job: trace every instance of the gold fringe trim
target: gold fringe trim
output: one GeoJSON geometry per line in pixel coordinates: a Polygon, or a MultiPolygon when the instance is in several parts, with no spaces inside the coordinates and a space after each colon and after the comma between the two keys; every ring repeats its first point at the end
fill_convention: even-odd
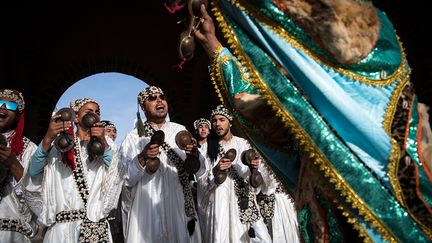
{"type": "MultiPolygon", "coordinates": [[[[270,148],[287,153],[291,154],[294,152],[286,148],[270,143],[266,138],[252,130],[252,129],[248,127],[244,124],[238,121],[235,121],[235,125],[242,130],[242,131],[251,135],[261,143],[265,145],[270,148]]],[[[225,86],[223,93],[217,87],[217,80],[223,80],[222,84],[225,84],[225,81],[223,75],[221,75],[222,71],[221,65],[218,65],[217,61],[221,51],[219,51],[217,55],[213,59],[211,67],[218,68],[215,72],[214,71],[215,75],[211,75],[211,79],[217,93],[222,95],[219,95],[221,98],[223,94],[229,93],[225,86]]],[[[231,56],[225,55],[221,55],[219,61],[223,63],[228,61],[232,61],[236,65],[239,70],[243,70],[244,69],[238,61],[231,56]]],[[[246,83],[251,83],[250,79],[247,76],[246,72],[241,71],[242,78],[246,83]]],[[[222,99],[221,101],[226,107],[233,108],[230,104],[226,104],[222,99]]],[[[225,100],[229,99],[225,95],[225,100]]]]}
{"type": "Polygon", "coordinates": [[[398,201],[406,208],[407,208],[406,203],[403,196],[402,190],[401,190],[397,174],[398,174],[398,168],[400,157],[400,149],[398,144],[396,140],[392,138],[391,140],[392,146],[391,151],[391,155],[389,159],[388,170],[388,175],[390,180],[390,184],[391,184],[395,193],[395,195],[398,201]]]}
{"type": "MultiPolygon", "coordinates": [[[[259,74],[253,66],[247,59],[245,54],[239,45],[234,33],[230,26],[226,22],[219,6],[212,0],[212,10],[224,37],[227,41],[234,53],[251,77],[252,85],[257,88],[262,92],[263,97],[271,107],[279,118],[284,122],[286,127],[291,131],[293,137],[306,153],[314,160],[314,164],[319,165],[320,170],[324,172],[324,176],[329,178],[330,181],[352,207],[358,210],[360,215],[374,227],[382,236],[386,241],[397,242],[396,238],[393,234],[385,225],[367,206],[356,194],[352,189],[336,171],[327,159],[308,135],[291,115],[285,110],[281,109],[282,105],[272,93],[267,86],[262,80],[259,74]]],[[[211,76],[214,85],[220,99],[223,103],[223,98],[219,87],[223,88],[226,84],[220,84],[222,75],[217,69],[215,66],[216,63],[212,63],[213,66],[211,76]]],[[[357,227],[361,227],[359,224],[357,227]]]]}
{"type": "Polygon", "coordinates": [[[337,208],[341,211],[343,216],[346,217],[348,223],[350,223],[353,227],[359,234],[359,236],[363,238],[363,242],[366,243],[373,243],[373,241],[370,237],[369,235],[364,228],[364,227],[361,226],[360,222],[358,222],[357,218],[353,217],[343,206],[337,206],[337,208]]]}
{"type": "Polygon", "coordinates": [[[401,63],[397,70],[389,76],[385,78],[377,80],[365,77],[361,75],[348,71],[342,67],[337,66],[324,59],[314,52],[310,50],[294,38],[294,37],[278,24],[263,14],[259,12],[256,8],[246,1],[242,0],[228,0],[230,3],[246,13],[255,19],[274,33],[278,35],[287,42],[294,47],[300,50],[305,53],[317,62],[322,64],[352,79],[368,84],[372,86],[385,86],[407,77],[408,75],[406,71],[407,65],[405,52],[399,37],[397,37],[398,42],[401,49],[402,54],[401,59],[401,63]]]}

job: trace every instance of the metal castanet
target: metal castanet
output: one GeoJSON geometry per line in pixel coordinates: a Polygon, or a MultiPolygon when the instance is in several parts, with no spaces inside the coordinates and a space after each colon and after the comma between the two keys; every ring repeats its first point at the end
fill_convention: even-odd
{"type": "MultiPolygon", "coordinates": [[[[175,140],[177,145],[180,149],[185,150],[187,145],[192,145],[197,142],[195,141],[191,133],[185,130],[182,130],[176,134],[175,140]]],[[[187,173],[192,174],[197,173],[200,168],[200,162],[198,158],[198,156],[195,152],[195,154],[186,154],[186,158],[184,164],[184,168],[187,173]]]]}
{"type": "Polygon", "coordinates": [[[263,178],[261,174],[256,168],[252,168],[251,163],[252,160],[260,158],[257,152],[253,149],[249,149],[245,151],[244,151],[241,156],[242,163],[248,166],[251,172],[250,181],[251,186],[255,188],[259,187],[263,182],[263,178]]]}
{"type": "MultiPolygon", "coordinates": [[[[216,170],[214,174],[215,174],[215,180],[216,184],[222,184],[226,179],[228,174],[228,170],[220,171],[216,170]]],[[[234,149],[229,149],[225,154],[223,157],[229,159],[231,163],[234,161],[237,155],[237,151],[234,149]]]]}
{"type": "Polygon", "coordinates": [[[191,133],[185,130],[181,130],[183,131],[178,132],[175,137],[175,141],[177,145],[180,149],[185,150],[187,145],[189,145],[193,143],[193,138],[191,133]]]}
{"type": "Polygon", "coordinates": [[[188,3],[188,10],[190,15],[193,16],[202,17],[201,9],[201,5],[205,4],[204,5],[207,10],[208,2],[207,0],[189,0],[188,3]]]}
{"type": "Polygon", "coordinates": [[[65,108],[62,108],[56,112],[56,115],[60,115],[61,116],[57,119],[62,121],[64,121],[62,122],[71,121],[71,122],[75,119],[76,115],[73,109],[68,107],[63,107],[65,108]]]}
{"type": "Polygon", "coordinates": [[[90,112],[89,112],[82,117],[80,122],[81,126],[87,130],[90,130],[94,125],[95,124],[100,121],[100,119],[98,115],[94,113],[90,112]]]}
{"type": "Polygon", "coordinates": [[[181,33],[179,42],[178,46],[178,50],[179,58],[183,60],[189,60],[193,58],[196,45],[195,42],[194,32],[198,29],[201,22],[201,18],[202,16],[200,7],[204,4],[207,9],[208,1],[206,0],[189,0],[187,3],[188,7],[188,11],[190,15],[188,27],[185,31],[181,33]]]}
{"type": "MultiPolygon", "coordinates": [[[[145,168],[148,173],[151,174],[155,173],[158,169],[161,163],[159,158],[157,157],[153,158],[148,158],[146,161],[146,168],[145,168]]],[[[161,146],[163,143],[165,139],[165,135],[163,131],[161,130],[157,130],[159,131],[155,131],[150,140],[149,145],[154,144],[158,144],[156,145],[161,146]]]]}
{"type": "Polygon", "coordinates": [[[89,155],[90,156],[94,158],[100,156],[102,156],[104,152],[104,147],[102,143],[101,143],[99,139],[91,134],[91,129],[96,123],[100,122],[100,118],[97,114],[90,112],[89,112],[82,117],[80,122],[81,126],[90,132],[90,136],[91,138],[88,144],[87,145],[87,151],[89,155]]]}
{"type": "Polygon", "coordinates": [[[70,150],[71,150],[74,145],[73,137],[65,130],[65,128],[64,124],[69,121],[72,122],[75,118],[75,113],[73,109],[66,107],[63,108],[56,112],[56,115],[60,115],[60,117],[56,119],[56,122],[61,121],[63,124],[63,131],[61,131],[54,141],[54,145],[57,150],[61,152],[66,152],[70,150]]]}
{"type": "Polygon", "coordinates": [[[178,46],[178,50],[179,58],[183,60],[189,60],[193,58],[196,45],[195,43],[195,39],[193,35],[194,26],[195,24],[194,20],[191,20],[189,24],[189,25],[188,29],[182,32],[180,36],[180,40],[178,46]]]}

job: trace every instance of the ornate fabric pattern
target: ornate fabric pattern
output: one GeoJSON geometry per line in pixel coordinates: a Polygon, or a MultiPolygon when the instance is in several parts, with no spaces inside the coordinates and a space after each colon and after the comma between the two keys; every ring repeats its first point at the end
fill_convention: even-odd
{"type": "MultiPolygon", "coordinates": [[[[212,2],[212,9],[220,31],[232,53],[225,49],[213,61],[211,71],[212,81],[221,100],[234,114],[237,122],[241,123],[247,128],[243,130],[262,153],[266,153],[272,167],[288,178],[292,170],[296,168],[297,163],[287,166],[287,160],[281,160],[277,144],[273,139],[270,145],[261,143],[254,133],[267,134],[266,125],[273,126],[265,120],[256,127],[252,125],[256,116],[251,118],[236,112],[236,96],[243,92],[250,94],[259,94],[283,126],[274,126],[288,129],[293,141],[305,155],[309,157],[319,169],[313,176],[324,178],[338,194],[335,201],[348,219],[349,223],[372,238],[379,237],[390,242],[403,241],[426,241],[431,238],[430,227],[422,227],[397,197],[393,193],[395,188],[393,181],[397,181],[397,174],[399,151],[391,136],[391,122],[401,118],[394,116],[399,99],[410,77],[410,70],[403,51],[390,23],[382,12],[377,10],[383,30],[372,53],[360,63],[351,67],[338,67],[316,56],[313,49],[304,44],[308,41],[294,34],[303,34],[288,26],[293,22],[283,16],[283,12],[275,6],[274,1],[264,1],[222,0],[212,2]],[[245,67],[251,79],[244,79],[239,66],[245,67]],[[385,42],[391,44],[387,46],[381,45],[385,42]],[[390,168],[394,160],[396,165],[390,168]],[[393,172],[395,178],[389,178],[393,172]]],[[[416,162],[421,175],[414,131],[417,127],[411,127],[410,151],[411,159],[416,162]]],[[[417,183],[417,194],[423,191],[428,184],[417,183]]],[[[286,185],[297,189],[290,179],[282,179],[286,185]]],[[[397,130],[401,138],[403,129],[397,130]]]]}
{"type": "Polygon", "coordinates": [[[89,243],[87,242],[94,243],[102,243],[109,242],[109,238],[108,223],[106,220],[98,222],[94,222],[89,220],[90,219],[84,219],[81,225],[79,241],[77,242],[82,243],[89,243]]]}
{"type": "Polygon", "coordinates": [[[0,219],[0,231],[13,231],[29,236],[33,233],[31,228],[25,228],[21,222],[17,219],[8,219],[2,218],[4,219],[0,219]]]}
{"type": "Polygon", "coordinates": [[[9,98],[18,104],[18,109],[21,113],[23,111],[25,107],[25,103],[24,98],[22,93],[16,90],[10,89],[3,89],[1,90],[0,91],[0,97],[5,97],[9,98]]]}
{"type": "MultiPolygon", "coordinates": [[[[255,203],[255,195],[253,192],[251,187],[248,182],[240,176],[238,174],[232,167],[229,170],[228,175],[234,182],[235,192],[239,209],[239,217],[242,224],[252,224],[259,220],[260,218],[259,212],[256,204],[255,203]]],[[[219,144],[219,157],[222,157],[225,153],[224,149],[219,144]]]]}
{"type": "Polygon", "coordinates": [[[391,133],[392,137],[396,139],[401,149],[404,147],[404,143],[406,134],[406,129],[408,125],[408,120],[410,111],[413,107],[412,106],[412,102],[414,94],[414,90],[412,85],[409,81],[405,87],[401,94],[399,101],[398,101],[391,128],[391,133]]]}
{"type": "Polygon", "coordinates": [[[88,184],[84,173],[84,169],[82,164],[80,151],[78,138],[76,136],[74,139],[75,146],[74,144],[74,153],[76,168],[73,172],[74,179],[76,183],[80,196],[84,204],[85,209],[87,206],[88,196],[89,198],[88,184]]]}
{"type": "Polygon", "coordinates": [[[83,98],[81,99],[77,99],[70,102],[70,108],[71,108],[77,113],[85,104],[90,103],[96,103],[100,108],[100,106],[94,99],[88,98],[83,98]]]}
{"type": "Polygon", "coordinates": [[[86,218],[86,211],[83,207],[82,209],[76,210],[62,211],[56,214],[56,222],[59,223],[71,222],[79,220],[82,220],[86,218]]]}
{"type": "Polygon", "coordinates": [[[212,110],[210,118],[214,118],[212,117],[216,115],[221,115],[227,117],[227,118],[229,121],[233,121],[233,117],[230,113],[228,109],[223,105],[219,105],[215,108],[217,109],[212,110]]]}
{"type": "Polygon", "coordinates": [[[101,120],[102,125],[105,129],[108,128],[116,128],[116,126],[112,122],[107,120],[103,120],[102,122],[101,120]]]}
{"type": "Polygon", "coordinates": [[[194,128],[195,130],[197,129],[199,125],[204,124],[206,124],[209,128],[210,129],[211,129],[211,125],[210,121],[204,118],[199,118],[201,119],[195,120],[193,126],[194,124],[194,128]]]}
{"type": "Polygon", "coordinates": [[[268,224],[272,219],[274,215],[275,203],[275,194],[266,195],[261,193],[257,195],[257,202],[260,209],[261,216],[263,217],[265,223],[268,224]]]}
{"type": "Polygon", "coordinates": [[[76,168],[73,172],[74,179],[77,185],[80,196],[84,204],[84,208],[79,210],[65,211],[61,212],[56,215],[56,220],[58,219],[62,222],[68,222],[81,219],[82,220],[79,239],[78,243],[85,242],[109,242],[109,237],[108,223],[105,218],[98,222],[94,222],[88,219],[86,213],[87,207],[87,203],[89,195],[88,184],[84,173],[84,169],[82,164],[78,138],[75,136],[75,143],[74,148],[76,168]]]}
{"type": "Polygon", "coordinates": [[[144,101],[152,94],[160,93],[161,95],[165,95],[164,94],[161,88],[156,86],[150,86],[140,92],[138,95],[138,103],[141,105],[143,105],[144,101]]]}

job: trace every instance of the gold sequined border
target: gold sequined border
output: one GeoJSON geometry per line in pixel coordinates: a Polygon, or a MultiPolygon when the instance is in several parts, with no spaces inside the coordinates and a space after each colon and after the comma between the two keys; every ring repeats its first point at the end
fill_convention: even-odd
{"type": "Polygon", "coordinates": [[[370,243],[374,242],[370,237],[368,233],[366,232],[365,228],[361,226],[360,222],[358,222],[357,218],[352,215],[342,206],[337,206],[337,208],[341,211],[343,216],[346,217],[348,223],[352,225],[354,229],[358,232],[360,237],[363,238],[363,242],[366,243],[370,243]]]}
{"type": "Polygon", "coordinates": [[[392,146],[391,151],[391,155],[389,159],[388,170],[388,175],[390,180],[390,184],[391,184],[395,193],[395,195],[398,201],[405,207],[407,205],[404,199],[402,191],[400,187],[400,186],[397,174],[398,174],[398,168],[400,157],[400,151],[399,146],[396,140],[392,138],[391,140],[392,146]]]}
{"type": "MultiPolygon", "coordinates": [[[[291,154],[293,152],[287,148],[270,143],[266,138],[259,134],[255,131],[241,122],[237,121],[239,122],[235,122],[236,127],[240,127],[243,132],[246,132],[253,136],[256,140],[270,148],[283,152],[291,154]]],[[[244,69],[243,68],[235,59],[230,56],[224,55],[223,54],[220,58],[220,62],[232,61],[237,67],[240,70],[244,69]]],[[[246,73],[241,71],[241,75],[243,80],[248,83],[250,84],[251,82],[246,73]]],[[[215,73],[222,73],[221,68],[219,65],[218,68],[219,70],[215,73]]],[[[226,106],[233,109],[234,111],[234,107],[230,107],[230,104],[223,104],[226,106]]],[[[223,80],[223,75],[220,76],[218,80],[223,80]]],[[[215,58],[213,62],[216,62],[217,58],[216,56],[216,60],[215,58]]],[[[224,93],[228,93],[228,91],[224,91],[226,92],[221,92],[224,93]]],[[[215,84],[216,83],[212,80],[213,84],[215,84]]],[[[226,100],[229,97],[225,97],[226,100]]]]}
{"type": "MultiPolygon", "coordinates": [[[[251,84],[260,90],[263,97],[293,135],[293,137],[306,153],[313,159],[315,164],[319,165],[320,169],[329,180],[353,208],[357,209],[364,219],[382,235],[384,239],[392,242],[396,242],[396,238],[390,230],[385,225],[366,205],[333,167],[327,159],[321,152],[318,147],[292,116],[286,110],[281,109],[282,105],[262,80],[259,74],[253,66],[247,59],[246,55],[240,46],[231,27],[227,23],[219,7],[215,1],[212,1],[212,11],[221,30],[224,37],[238,59],[245,68],[251,77],[251,84]]],[[[223,103],[223,99],[220,88],[224,89],[223,79],[221,79],[222,75],[217,67],[213,67],[211,74],[212,81],[221,100],[223,103]]],[[[211,64],[216,66],[216,63],[211,64]]]]}
{"type": "Polygon", "coordinates": [[[385,86],[407,77],[408,75],[406,70],[407,66],[405,53],[401,41],[397,38],[402,53],[401,58],[401,63],[397,70],[392,74],[385,78],[377,80],[365,77],[337,66],[324,59],[314,52],[305,47],[305,46],[294,38],[294,37],[278,24],[260,12],[253,6],[245,0],[228,0],[230,3],[245,12],[270,30],[274,33],[278,35],[283,39],[294,47],[300,50],[305,53],[312,58],[317,62],[322,64],[352,79],[368,84],[372,86],[385,86]]]}

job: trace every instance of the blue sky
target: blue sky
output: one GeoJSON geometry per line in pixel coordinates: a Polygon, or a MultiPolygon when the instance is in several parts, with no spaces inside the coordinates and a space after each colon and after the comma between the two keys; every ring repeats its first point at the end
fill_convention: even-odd
{"type": "MultiPolygon", "coordinates": [[[[134,125],[134,120],[136,116],[137,106],[137,94],[146,87],[148,86],[145,82],[132,76],[119,73],[110,72],[108,73],[99,73],[80,80],[66,90],[59,100],[56,106],[58,109],[69,106],[70,101],[79,98],[93,98],[101,105],[101,120],[110,120],[116,125],[117,133],[116,143],[120,144],[129,131],[133,129],[134,125]]],[[[145,117],[140,109],[142,119],[145,119],[145,117]]]]}

